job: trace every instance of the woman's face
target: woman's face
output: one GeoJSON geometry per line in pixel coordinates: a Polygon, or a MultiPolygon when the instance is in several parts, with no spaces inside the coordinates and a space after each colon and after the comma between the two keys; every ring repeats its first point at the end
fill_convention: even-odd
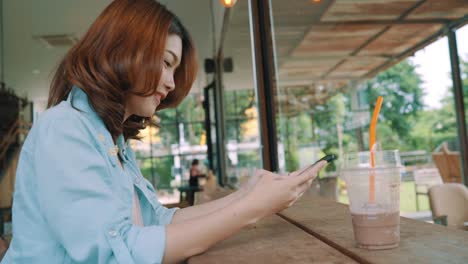
{"type": "Polygon", "coordinates": [[[174,74],[177,67],[179,66],[182,54],[182,42],[180,37],[176,35],[169,35],[166,42],[164,57],[164,64],[161,76],[161,78],[155,93],[153,95],[145,97],[132,94],[127,98],[124,120],[126,120],[129,116],[134,115],[145,117],[150,117],[154,114],[157,107],[166,96],[175,89],[174,74]]]}

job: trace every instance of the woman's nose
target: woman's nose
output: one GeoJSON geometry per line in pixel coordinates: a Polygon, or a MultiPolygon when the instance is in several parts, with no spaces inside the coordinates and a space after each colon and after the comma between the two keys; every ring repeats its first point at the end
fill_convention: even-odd
{"type": "Polygon", "coordinates": [[[175,89],[175,85],[174,76],[171,74],[170,73],[166,79],[165,85],[166,87],[169,91],[170,92],[174,90],[175,89]]]}

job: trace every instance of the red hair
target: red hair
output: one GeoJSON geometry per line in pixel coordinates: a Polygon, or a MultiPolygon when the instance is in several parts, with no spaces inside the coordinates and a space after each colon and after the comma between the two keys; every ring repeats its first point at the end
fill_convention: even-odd
{"type": "Polygon", "coordinates": [[[66,99],[73,85],[80,87],[88,96],[90,103],[101,118],[109,131],[115,137],[123,133],[126,138],[137,138],[140,129],[145,128],[152,118],[133,116],[123,122],[126,96],[131,93],[143,96],[148,96],[154,93],[160,81],[163,64],[163,57],[167,36],[174,34],[180,37],[182,41],[182,55],[181,62],[175,73],[174,79],[176,87],[158,106],[158,110],[170,107],[176,107],[187,95],[196,77],[197,65],[194,45],[190,35],[177,17],[163,6],[154,0],[114,0],[98,17],[85,34],[75,46],[71,48],[59,65],[52,82],[49,94],[48,107],[54,106],[66,99]]]}

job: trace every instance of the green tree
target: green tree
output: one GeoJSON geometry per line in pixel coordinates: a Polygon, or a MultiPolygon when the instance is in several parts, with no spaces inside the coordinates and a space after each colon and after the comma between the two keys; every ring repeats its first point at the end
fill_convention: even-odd
{"type": "MultiPolygon", "coordinates": [[[[456,141],[458,130],[457,132],[457,127],[456,112],[454,98],[453,87],[450,87],[447,91],[446,95],[441,99],[442,107],[436,110],[432,111],[431,119],[432,129],[433,146],[436,147],[441,143],[445,141],[454,142],[452,143],[458,144],[457,139],[456,141]]],[[[468,104],[468,55],[466,59],[461,59],[460,64],[460,69],[462,81],[463,99],[465,107],[466,108],[468,104]]],[[[465,115],[468,116],[468,109],[465,109],[465,115]]]]}
{"type": "MultiPolygon", "coordinates": [[[[454,104],[453,89],[451,86],[447,91],[445,96],[441,100],[442,106],[438,109],[430,109],[421,111],[419,115],[411,117],[408,121],[414,124],[409,136],[406,140],[406,146],[412,147],[412,149],[423,149],[431,152],[435,148],[445,141],[456,143],[457,131],[456,112],[454,104]]],[[[468,103],[468,55],[466,58],[461,60],[460,67],[463,89],[465,108],[468,103]]],[[[468,114],[468,109],[465,109],[465,114],[468,114]]]]}
{"type": "Polygon", "coordinates": [[[468,68],[468,53],[467,55],[466,53],[465,58],[461,58],[460,67],[461,76],[462,80],[463,90],[464,102],[466,114],[468,113],[468,68]]]}
{"type": "Polygon", "coordinates": [[[239,142],[243,141],[243,136],[245,131],[242,130],[242,124],[249,121],[252,118],[246,115],[246,110],[255,106],[255,95],[254,90],[250,89],[242,89],[244,90],[227,91],[225,94],[225,104],[224,108],[226,120],[226,134],[227,139],[233,139],[239,142]]]}
{"type": "Polygon", "coordinates": [[[380,73],[374,78],[365,83],[368,93],[369,104],[373,110],[378,96],[383,96],[384,100],[380,114],[380,122],[384,123],[388,126],[403,140],[407,139],[413,127],[411,117],[416,117],[423,108],[423,92],[421,88],[422,80],[415,70],[415,66],[408,60],[405,60],[385,71],[380,73]]]}
{"type": "MultiPolygon", "coordinates": [[[[318,129],[318,133],[320,136],[320,140],[324,143],[322,147],[322,151],[327,154],[339,154],[339,143],[340,137],[338,129],[338,125],[342,126],[345,119],[346,111],[346,107],[347,99],[343,93],[339,93],[328,99],[326,103],[320,107],[316,107],[312,120],[316,125],[318,129]]],[[[332,171],[336,170],[336,163],[332,163],[332,164],[326,167],[326,171],[332,171]]],[[[345,142],[344,133],[341,136],[343,142],[345,142]]]]}
{"type": "MultiPolygon", "coordinates": [[[[285,153],[286,169],[290,171],[298,169],[299,163],[298,151],[300,147],[314,145],[320,147],[322,152],[338,154],[338,138],[337,124],[342,124],[343,122],[346,110],[345,105],[346,99],[343,94],[336,94],[327,100],[325,104],[317,105],[313,106],[307,111],[300,112],[292,116],[284,118],[281,125],[284,129],[285,137],[285,153]]],[[[333,164],[325,169],[328,171],[332,171],[336,169],[333,164]]]]}

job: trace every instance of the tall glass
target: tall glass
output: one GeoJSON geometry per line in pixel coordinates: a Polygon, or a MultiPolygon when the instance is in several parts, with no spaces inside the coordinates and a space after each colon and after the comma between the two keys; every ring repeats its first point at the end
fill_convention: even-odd
{"type": "Polygon", "coordinates": [[[362,152],[345,154],[343,167],[341,170],[341,176],[345,180],[349,197],[351,215],[355,239],[358,247],[373,250],[394,248],[399,245],[400,237],[400,219],[399,215],[400,199],[400,186],[401,164],[398,150],[391,150],[387,151],[378,151],[374,152],[374,167],[371,166],[371,157],[370,152],[362,152]]]}

